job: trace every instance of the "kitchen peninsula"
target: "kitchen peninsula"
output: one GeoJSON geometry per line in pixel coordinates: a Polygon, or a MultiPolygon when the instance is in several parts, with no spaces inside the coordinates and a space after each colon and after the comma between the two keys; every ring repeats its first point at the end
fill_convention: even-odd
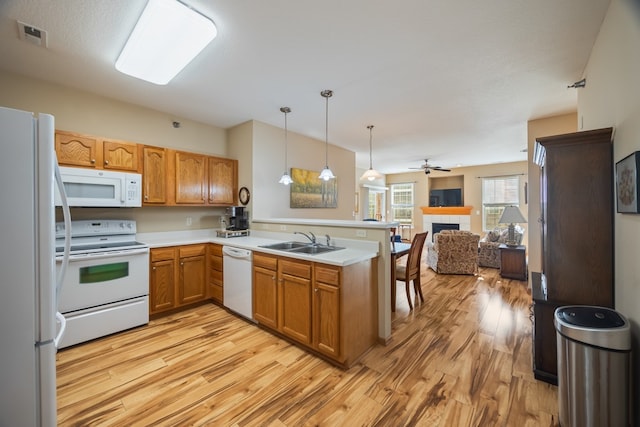
{"type": "Polygon", "coordinates": [[[380,226],[359,228],[360,222],[322,221],[276,220],[277,226],[270,222],[254,221],[254,228],[249,236],[226,238],[217,237],[215,230],[180,231],[138,234],[137,238],[150,245],[152,270],[151,293],[154,294],[154,253],[163,254],[168,250],[175,254],[174,271],[181,270],[176,276],[179,289],[155,291],[159,296],[176,294],[175,301],[168,301],[166,306],[156,305],[157,299],[151,298],[151,313],[160,312],[209,297],[221,303],[221,298],[216,298],[216,275],[221,286],[221,273],[216,272],[216,264],[220,267],[222,259],[215,255],[223,245],[253,251],[253,268],[254,320],[262,326],[340,365],[347,367],[376,342],[381,340],[379,330],[379,266],[380,244],[373,235],[377,233],[388,236],[388,230],[380,226]],[[324,245],[328,235],[330,246],[344,248],[323,253],[313,254],[286,251],[264,247],[276,242],[297,241],[304,246],[309,240],[293,231],[317,234],[317,243],[324,245]],[[210,287],[194,287],[191,283],[199,281],[191,279],[183,281],[182,277],[188,275],[181,253],[197,255],[210,287]]]}

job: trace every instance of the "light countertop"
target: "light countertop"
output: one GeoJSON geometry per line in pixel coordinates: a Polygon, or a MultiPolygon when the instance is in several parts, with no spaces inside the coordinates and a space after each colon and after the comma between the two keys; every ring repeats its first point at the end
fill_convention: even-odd
{"type": "MultiPolygon", "coordinates": [[[[340,266],[346,266],[367,260],[379,256],[378,241],[368,241],[344,239],[332,239],[332,245],[346,248],[339,250],[313,255],[288,252],[260,247],[260,246],[284,241],[297,241],[306,242],[304,236],[287,233],[280,233],[250,230],[250,236],[225,238],[216,236],[216,230],[210,229],[175,231],[165,232],[138,233],[135,238],[141,242],[147,244],[152,248],[208,243],[214,243],[244,249],[305,260],[340,266]]],[[[319,243],[323,240],[318,237],[319,243]]]]}

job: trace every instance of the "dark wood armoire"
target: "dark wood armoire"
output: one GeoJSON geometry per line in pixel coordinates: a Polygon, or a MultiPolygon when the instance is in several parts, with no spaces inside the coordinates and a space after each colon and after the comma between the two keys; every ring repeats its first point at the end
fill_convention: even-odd
{"type": "Polygon", "coordinates": [[[533,370],[536,378],[557,385],[556,335],[553,321],[555,308],[566,305],[594,305],[613,308],[614,258],[613,233],[614,207],[614,184],[612,144],[613,128],[607,128],[548,137],[538,138],[535,145],[534,162],[541,167],[541,216],[540,221],[542,236],[541,272],[532,274],[532,288],[534,321],[533,330],[533,370]]]}

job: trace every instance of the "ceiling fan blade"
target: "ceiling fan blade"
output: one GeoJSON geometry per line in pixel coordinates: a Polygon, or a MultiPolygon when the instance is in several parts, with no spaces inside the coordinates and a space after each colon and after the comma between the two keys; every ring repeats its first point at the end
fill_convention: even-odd
{"type": "Polygon", "coordinates": [[[448,169],[447,169],[439,167],[432,167],[433,170],[443,171],[445,172],[449,172],[452,170],[448,169]]]}

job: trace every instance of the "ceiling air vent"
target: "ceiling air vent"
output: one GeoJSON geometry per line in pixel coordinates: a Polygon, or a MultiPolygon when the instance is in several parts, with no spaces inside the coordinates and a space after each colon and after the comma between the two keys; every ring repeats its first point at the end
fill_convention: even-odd
{"type": "Polygon", "coordinates": [[[38,46],[47,48],[47,32],[25,23],[17,21],[18,26],[19,38],[22,40],[27,41],[38,46]]]}

